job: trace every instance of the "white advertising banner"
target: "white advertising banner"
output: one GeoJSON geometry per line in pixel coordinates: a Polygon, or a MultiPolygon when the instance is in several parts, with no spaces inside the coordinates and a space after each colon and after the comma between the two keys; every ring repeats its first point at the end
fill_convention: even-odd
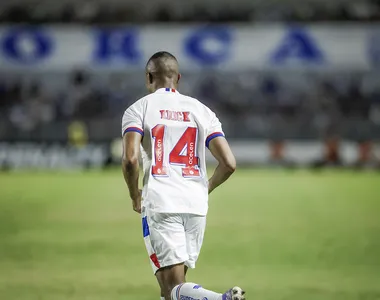
{"type": "MultiPolygon", "coordinates": [[[[70,169],[102,168],[112,161],[118,165],[120,164],[122,150],[121,141],[118,139],[110,145],[102,144],[90,144],[85,147],[77,148],[66,145],[29,143],[0,143],[0,170],[45,169],[70,169]]],[[[271,163],[270,156],[270,144],[265,141],[231,141],[230,144],[236,158],[238,164],[242,166],[261,165],[267,165],[271,163]]],[[[322,143],[314,141],[303,142],[295,141],[288,141],[284,150],[284,160],[296,166],[303,167],[310,166],[323,158],[324,148],[322,143]]],[[[359,157],[359,149],[357,144],[346,141],[341,144],[340,151],[339,150],[343,166],[351,166],[356,162],[359,157]]],[[[372,162],[380,164],[380,144],[376,144],[372,150],[372,162]]],[[[207,151],[206,159],[208,163],[212,164],[216,162],[210,153],[207,151]]]]}
{"type": "Polygon", "coordinates": [[[195,70],[210,68],[231,70],[281,68],[346,69],[353,68],[367,70],[380,66],[380,26],[361,26],[353,25],[337,26],[328,24],[309,26],[258,25],[243,26],[233,25],[207,26],[127,26],[108,28],[84,27],[32,27],[28,26],[0,27],[0,65],[2,69],[63,70],[75,67],[118,69],[130,71],[143,68],[147,60],[154,52],[164,50],[171,52],[178,57],[183,70],[195,70]]]}

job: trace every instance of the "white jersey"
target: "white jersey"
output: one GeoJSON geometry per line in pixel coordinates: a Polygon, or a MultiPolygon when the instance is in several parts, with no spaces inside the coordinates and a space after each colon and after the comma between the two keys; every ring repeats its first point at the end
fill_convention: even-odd
{"type": "Polygon", "coordinates": [[[126,110],[122,119],[122,134],[132,131],[140,133],[143,137],[141,147],[144,175],[142,196],[143,200],[142,206],[154,212],[167,213],[187,213],[201,215],[206,215],[208,208],[208,183],[205,158],[206,147],[213,138],[220,136],[224,136],[221,124],[215,114],[207,107],[196,99],[181,94],[174,89],[162,88],[154,93],[140,99],[126,110]]]}

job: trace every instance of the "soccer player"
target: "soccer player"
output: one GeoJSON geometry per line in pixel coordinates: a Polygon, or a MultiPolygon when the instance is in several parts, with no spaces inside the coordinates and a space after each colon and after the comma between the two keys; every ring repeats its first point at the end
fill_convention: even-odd
{"type": "Polygon", "coordinates": [[[158,52],[151,57],[146,66],[146,86],[150,94],[137,101],[126,110],[122,119],[123,148],[122,165],[123,174],[132,200],[133,209],[142,215],[143,236],[153,270],[161,289],[161,300],[240,300],[244,299],[244,291],[238,287],[231,288],[223,294],[207,290],[194,283],[186,283],[185,277],[188,268],[194,268],[199,255],[204,236],[208,206],[208,194],[228,179],[235,169],[236,165],[235,158],[224,136],[220,122],[211,110],[196,99],[183,95],[176,90],[181,77],[177,60],[173,55],[167,52],[158,52]],[[205,157],[206,146],[219,163],[212,177],[207,181],[205,157]],[[138,187],[140,154],[142,158],[144,175],[142,192],[138,187]]]}

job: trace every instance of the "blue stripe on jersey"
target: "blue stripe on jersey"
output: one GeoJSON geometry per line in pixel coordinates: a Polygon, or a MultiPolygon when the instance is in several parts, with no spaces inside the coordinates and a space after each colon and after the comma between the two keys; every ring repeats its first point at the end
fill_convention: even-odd
{"type": "Polygon", "coordinates": [[[137,132],[141,134],[143,137],[144,135],[144,134],[143,130],[137,127],[130,127],[126,129],[125,128],[123,135],[127,133],[128,132],[137,132]]]}
{"type": "Polygon", "coordinates": [[[147,217],[143,217],[142,220],[143,236],[144,238],[150,235],[149,226],[148,227],[147,217]]]}
{"type": "Polygon", "coordinates": [[[210,141],[215,138],[218,137],[223,137],[224,135],[224,134],[220,132],[216,132],[211,134],[207,137],[206,142],[206,146],[208,149],[210,141]]]}

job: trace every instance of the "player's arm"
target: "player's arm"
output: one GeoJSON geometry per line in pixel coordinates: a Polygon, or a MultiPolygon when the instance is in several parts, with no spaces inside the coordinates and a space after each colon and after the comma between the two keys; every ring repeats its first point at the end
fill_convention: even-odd
{"type": "Polygon", "coordinates": [[[215,138],[210,141],[208,146],[210,151],[215,158],[218,162],[218,165],[215,170],[213,175],[209,180],[209,194],[216,188],[223,183],[232,175],[236,168],[236,161],[234,156],[227,141],[224,137],[220,136],[215,138]]]}
{"type": "Polygon", "coordinates": [[[128,187],[134,210],[139,213],[141,212],[141,192],[138,187],[139,175],[139,168],[140,146],[143,136],[144,135],[142,118],[143,114],[142,101],[137,101],[125,111],[122,120],[122,131],[123,143],[122,166],[122,170],[125,181],[128,187]]]}
{"type": "Polygon", "coordinates": [[[134,210],[141,213],[141,192],[138,186],[139,176],[139,154],[142,135],[137,132],[131,131],[124,134],[123,139],[123,146],[122,165],[122,169],[125,181],[128,187],[130,196],[132,200],[134,210]]]}

